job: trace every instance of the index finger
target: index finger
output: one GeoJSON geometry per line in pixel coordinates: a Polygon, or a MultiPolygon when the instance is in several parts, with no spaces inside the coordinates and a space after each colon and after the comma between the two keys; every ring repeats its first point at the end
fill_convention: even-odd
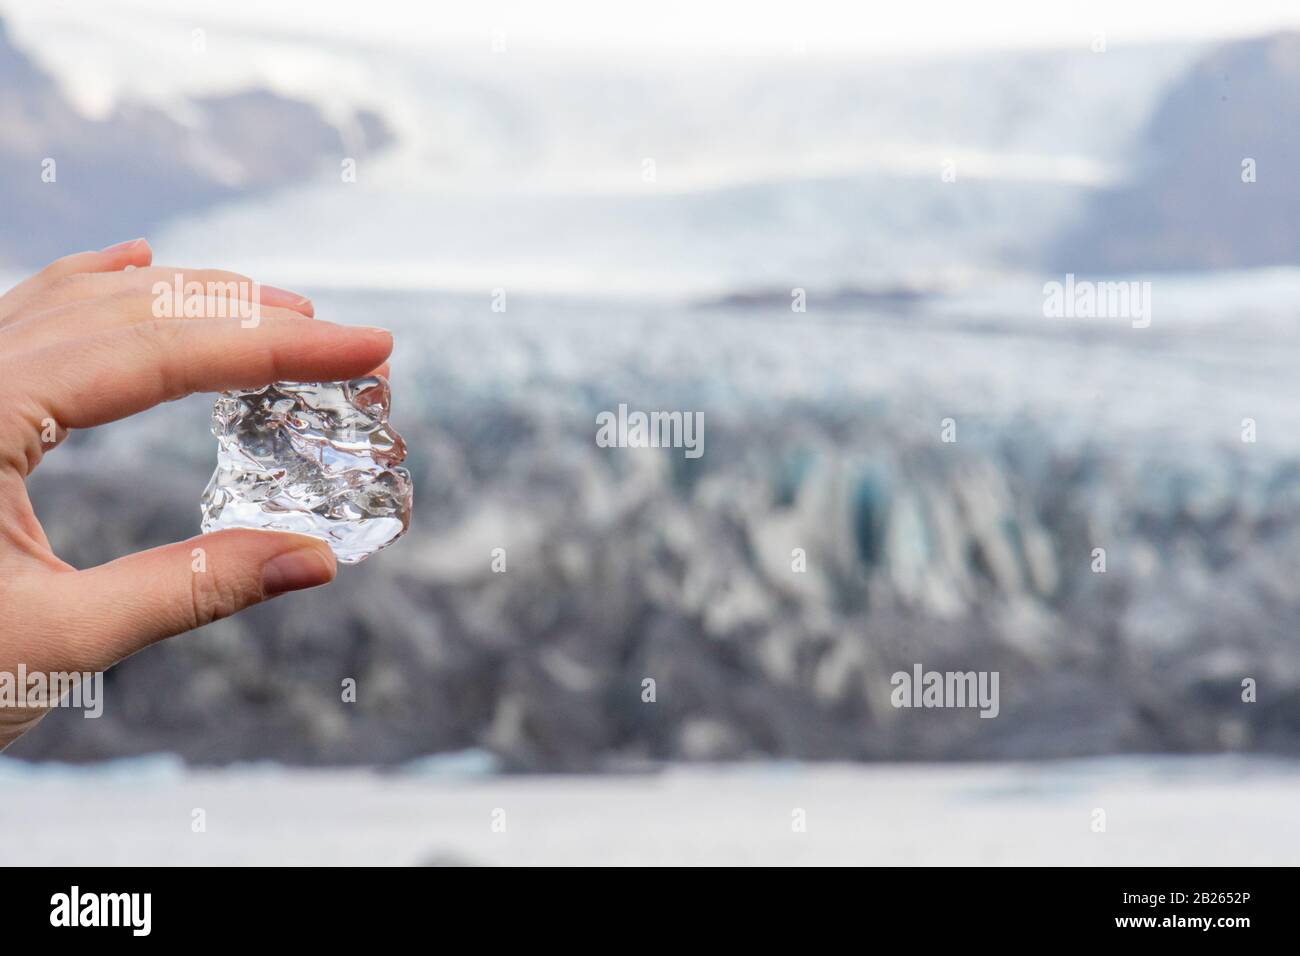
{"type": "Polygon", "coordinates": [[[144,238],[113,245],[97,252],[86,252],[69,255],[56,260],[34,275],[15,286],[0,297],[0,325],[16,314],[20,307],[59,280],[73,275],[122,271],[129,266],[140,268],[149,266],[152,260],[152,249],[144,238]]]}
{"type": "Polygon", "coordinates": [[[278,310],[266,310],[255,328],[230,319],[198,319],[179,322],[160,320],[119,328],[43,348],[29,356],[9,375],[7,389],[16,388],[27,404],[33,402],[63,428],[87,428],[120,419],[190,393],[262,386],[277,381],[337,381],[363,376],[383,362],[392,351],[392,333],[382,329],[339,325],[278,310]]]}

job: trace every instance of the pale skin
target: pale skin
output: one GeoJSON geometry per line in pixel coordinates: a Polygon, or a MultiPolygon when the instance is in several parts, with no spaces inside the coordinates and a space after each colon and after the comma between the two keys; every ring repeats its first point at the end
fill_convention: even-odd
{"type": "MultiPolygon", "coordinates": [[[[253,530],[226,530],[122,557],[102,566],[78,570],[55,556],[29,501],[25,481],[70,430],[96,427],[191,393],[261,385],[280,380],[337,381],[385,370],[393,339],[386,330],[337,325],[316,318],[306,297],[262,285],[259,324],[247,328],[236,318],[155,318],[153,284],[182,275],[185,282],[249,281],[226,271],[153,267],[151,247],[144,239],[62,258],[0,297],[0,672],[54,673],[102,671],[153,643],[214,621],[283,593],[329,583],[337,571],[332,553],[324,543],[305,536],[253,530]],[[195,549],[202,549],[204,571],[195,572],[195,549]]],[[[45,709],[0,707],[0,750],[35,725],[45,709]]]]}

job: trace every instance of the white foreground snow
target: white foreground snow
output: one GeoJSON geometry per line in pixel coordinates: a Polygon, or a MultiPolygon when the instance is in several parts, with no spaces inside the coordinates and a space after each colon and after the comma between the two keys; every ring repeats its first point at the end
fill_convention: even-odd
{"type": "Polygon", "coordinates": [[[359,770],[304,771],[267,766],[195,771],[160,757],[83,769],[33,766],[0,759],[0,864],[620,864],[1294,864],[1300,861],[1300,763],[1241,758],[1129,758],[1031,764],[830,766],[752,765],[679,768],[648,775],[515,777],[459,772],[383,774],[359,770]],[[203,810],[206,832],[194,832],[195,810],[203,810]],[[1093,832],[1097,809],[1105,812],[1105,832],[1093,832]],[[807,831],[795,830],[802,809],[807,831]]]}

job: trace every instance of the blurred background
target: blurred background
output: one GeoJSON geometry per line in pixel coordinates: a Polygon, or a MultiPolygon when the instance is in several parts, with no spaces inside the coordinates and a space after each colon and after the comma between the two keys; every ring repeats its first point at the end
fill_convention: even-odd
{"type": "MultiPolygon", "coordinates": [[[[148,235],[160,265],[225,267],[313,296],[319,317],[395,330],[393,423],[408,442],[417,503],[409,536],[317,592],[292,595],[142,653],[108,674],[103,718],[57,711],[0,758],[0,861],[248,863],[1295,863],[1300,783],[1300,391],[1300,269],[1300,10],[1290,3],[1083,4],[919,2],[888,10],[846,3],[519,4],[0,2],[0,271],[12,281],[60,254],[148,235]],[[595,415],[618,408],[703,412],[705,454],[596,447],[595,415]],[[1000,714],[892,707],[890,675],[914,668],[1000,673],[1000,714]],[[1045,282],[1149,281],[1149,328],[1121,317],[1048,317],[1045,282]]],[[[198,500],[216,459],[204,396],[71,438],[29,482],[55,551],[79,567],[198,533],[198,500]]]]}

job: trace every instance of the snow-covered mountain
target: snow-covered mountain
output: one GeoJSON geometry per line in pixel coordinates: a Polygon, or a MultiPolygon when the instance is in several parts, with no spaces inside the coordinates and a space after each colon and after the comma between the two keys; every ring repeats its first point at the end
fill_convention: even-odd
{"type": "Polygon", "coordinates": [[[1045,244],[1079,217],[1093,190],[1129,173],[1133,146],[1164,92],[1200,53],[1196,45],[865,60],[797,55],[761,61],[646,56],[624,60],[522,53],[411,52],[309,37],[212,35],[197,54],[184,33],[160,41],[156,31],[125,32],[99,48],[82,39],[74,62],[59,48],[41,50],[39,70],[10,44],[0,48],[6,71],[0,188],[23,239],[0,251],[28,266],[55,250],[152,229],[172,261],[219,261],[286,282],[710,295],[771,285],[815,287],[961,281],[988,269],[1033,269],[1045,244]],[[48,155],[61,163],[58,186],[40,181],[41,160],[48,155]],[[392,128],[392,148],[375,152],[392,128]],[[350,158],[356,177],[339,172],[350,158]]]}

